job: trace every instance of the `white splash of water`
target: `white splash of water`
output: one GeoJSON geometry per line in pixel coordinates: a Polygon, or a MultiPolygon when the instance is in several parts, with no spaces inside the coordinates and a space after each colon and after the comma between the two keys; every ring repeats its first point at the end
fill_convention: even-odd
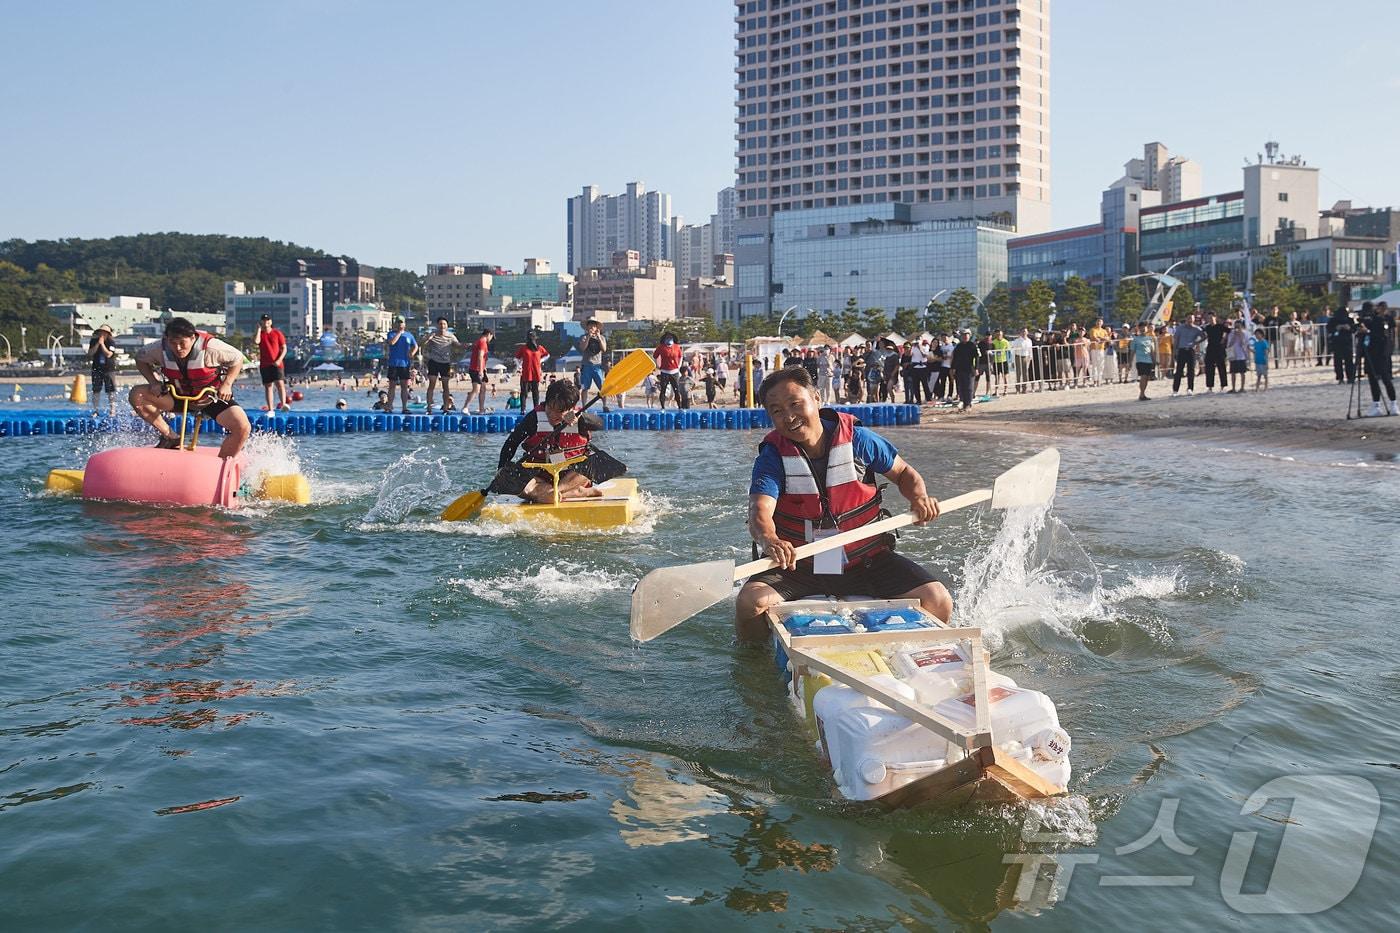
{"type": "Polygon", "coordinates": [[[1179,570],[1168,574],[1161,574],[1145,576],[1129,574],[1127,583],[1103,590],[1102,594],[1103,602],[1116,603],[1135,598],[1160,599],[1170,597],[1182,587],[1182,579],[1179,570]]]}
{"type": "Polygon", "coordinates": [[[530,569],[489,577],[448,579],[448,585],[463,588],[479,599],[512,608],[522,605],[589,602],[605,594],[628,589],[632,583],[626,575],[570,561],[563,561],[555,565],[544,565],[530,569]]]}
{"type": "Polygon", "coordinates": [[[1005,510],[1003,521],[992,542],[983,549],[970,551],[963,568],[963,582],[954,599],[956,624],[980,627],[991,650],[998,649],[1009,631],[1038,622],[1067,637],[1077,638],[1076,627],[1084,621],[1112,619],[1118,604],[1134,599],[1166,599],[1181,590],[1184,584],[1179,571],[1145,575],[1127,574],[1125,583],[1105,588],[1100,571],[1066,526],[1050,515],[1048,506],[1005,510]]]}
{"type": "Polygon", "coordinates": [[[401,457],[384,471],[375,502],[362,519],[364,526],[385,525],[398,525],[415,507],[440,503],[451,486],[443,457],[430,458],[425,454],[426,449],[421,447],[401,457]]]}
{"type": "Polygon", "coordinates": [[[282,436],[269,432],[254,432],[245,445],[243,477],[251,489],[256,490],[261,487],[265,477],[300,473],[304,472],[294,440],[290,437],[282,436]]]}

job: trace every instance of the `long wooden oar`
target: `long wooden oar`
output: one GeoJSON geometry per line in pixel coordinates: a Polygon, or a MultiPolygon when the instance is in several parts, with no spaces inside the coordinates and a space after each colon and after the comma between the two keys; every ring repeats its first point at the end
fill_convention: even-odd
{"type": "MultiPolygon", "coordinates": [[[[625,393],[640,384],[655,368],[655,361],[647,351],[639,348],[629,353],[613,366],[606,375],[597,395],[584,406],[580,412],[585,411],[600,399],[625,393]]],[[[468,492],[460,496],[445,508],[441,515],[443,521],[458,521],[470,519],[480,511],[492,487],[468,492]]]]}
{"type": "MultiPolygon", "coordinates": [[[[632,639],[647,642],[731,595],[735,582],[778,566],[775,561],[765,558],[735,566],[733,559],[662,568],[651,571],[635,585],[632,595],[630,625],[632,639]]],[[[996,477],[992,489],[980,489],[940,502],[940,515],[990,500],[993,508],[1042,505],[1053,499],[1059,468],[1059,451],[1050,447],[996,477]]],[[[796,547],[794,556],[799,559],[909,525],[916,519],[908,512],[796,547]]]]}

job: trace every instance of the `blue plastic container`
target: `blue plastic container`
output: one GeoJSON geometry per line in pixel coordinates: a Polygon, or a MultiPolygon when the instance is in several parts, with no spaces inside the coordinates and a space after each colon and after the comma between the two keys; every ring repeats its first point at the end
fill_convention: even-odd
{"type": "Polygon", "coordinates": [[[832,613],[797,613],[784,620],[784,624],[790,634],[794,636],[850,634],[856,631],[854,627],[832,613]]]}
{"type": "Polygon", "coordinates": [[[868,631],[896,631],[925,629],[931,626],[920,609],[909,608],[857,610],[856,617],[857,621],[864,625],[868,631]]]}

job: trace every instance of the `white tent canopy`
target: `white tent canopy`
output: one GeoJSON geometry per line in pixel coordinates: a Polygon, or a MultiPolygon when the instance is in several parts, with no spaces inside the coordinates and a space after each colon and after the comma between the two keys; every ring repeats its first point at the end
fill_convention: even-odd
{"type": "Polygon", "coordinates": [[[335,371],[343,371],[343,367],[334,363],[326,362],[313,367],[314,371],[324,371],[328,372],[335,371]]]}

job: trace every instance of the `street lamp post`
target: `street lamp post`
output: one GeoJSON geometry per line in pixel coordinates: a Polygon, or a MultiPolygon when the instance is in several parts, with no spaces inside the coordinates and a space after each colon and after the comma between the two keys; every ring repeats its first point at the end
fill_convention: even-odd
{"type": "MultiPolygon", "coordinates": [[[[929,330],[932,319],[934,305],[937,303],[939,298],[950,290],[947,288],[942,288],[930,298],[926,304],[923,320],[924,330],[929,330]]],[[[911,337],[917,335],[907,335],[911,337]]]]}
{"type": "Polygon", "coordinates": [[[27,350],[26,335],[27,329],[25,325],[21,324],[20,328],[22,347],[21,355],[23,356],[27,355],[27,350]]]}
{"type": "Polygon", "coordinates": [[[786,309],[782,314],[779,319],[777,327],[777,335],[780,339],[782,335],[782,327],[787,315],[798,307],[795,305],[786,309]]]}
{"type": "Polygon", "coordinates": [[[972,295],[972,299],[981,312],[982,321],[989,327],[991,323],[990,319],[990,315],[982,301],[974,295],[972,295]]]}

